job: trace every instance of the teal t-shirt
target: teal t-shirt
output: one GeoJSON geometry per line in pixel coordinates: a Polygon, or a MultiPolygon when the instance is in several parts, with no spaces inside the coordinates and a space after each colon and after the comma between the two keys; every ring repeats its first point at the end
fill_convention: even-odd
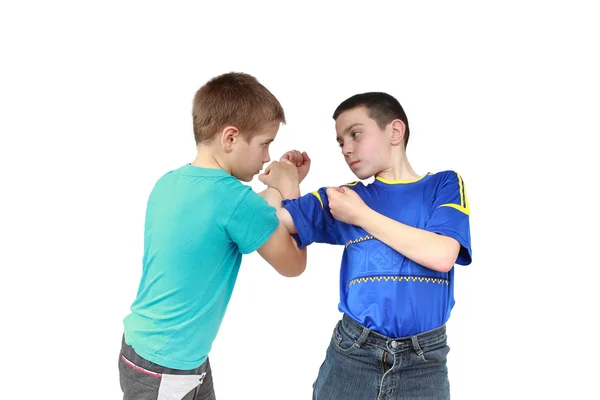
{"type": "Polygon", "coordinates": [[[196,167],[188,164],[161,177],[150,194],[147,206],[145,227],[143,269],[137,296],[131,307],[131,313],[123,319],[125,340],[143,358],[168,368],[189,370],[200,366],[207,357],[222,321],[234,287],[243,254],[251,253],[263,245],[275,231],[279,224],[275,209],[254,191],[223,170],[196,167]]]}

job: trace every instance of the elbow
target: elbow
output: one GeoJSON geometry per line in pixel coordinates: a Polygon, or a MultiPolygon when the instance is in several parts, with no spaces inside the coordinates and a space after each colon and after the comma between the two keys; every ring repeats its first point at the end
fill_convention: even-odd
{"type": "Polygon", "coordinates": [[[283,268],[279,268],[278,271],[282,276],[291,278],[300,276],[305,271],[306,267],[306,262],[300,262],[293,265],[288,264],[283,268]]]}
{"type": "Polygon", "coordinates": [[[450,271],[454,266],[458,256],[457,252],[453,249],[438,255],[435,260],[432,260],[430,268],[440,272],[446,273],[450,271]]]}
{"type": "Polygon", "coordinates": [[[279,269],[278,270],[280,274],[286,277],[297,277],[301,275],[305,271],[307,263],[307,258],[306,249],[298,249],[294,252],[294,256],[287,259],[283,268],[279,269]]]}
{"type": "Polygon", "coordinates": [[[440,260],[436,263],[435,264],[433,269],[440,272],[446,273],[450,271],[454,266],[454,262],[448,259],[444,260],[440,260]]]}
{"type": "Polygon", "coordinates": [[[443,246],[440,246],[439,251],[435,259],[431,260],[431,264],[430,268],[435,270],[439,272],[446,273],[450,271],[454,266],[458,257],[460,249],[460,244],[456,240],[449,238],[444,238],[445,242],[443,246]]]}

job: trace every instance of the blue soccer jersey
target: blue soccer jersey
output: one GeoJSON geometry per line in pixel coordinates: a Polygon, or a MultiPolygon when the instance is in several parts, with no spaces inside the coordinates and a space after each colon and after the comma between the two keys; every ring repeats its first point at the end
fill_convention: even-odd
{"type": "MultiPolygon", "coordinates": [[[[440,327],[447,322],[454,303],[454,268],[445,273],[432,270],[414,262],[372,236],[362,228],[338,221],[330,213],[325,187],[294,200],[284,200],[283,205],[292,217],[298,233],[294,236],[299,246],[303,247],[315,242],[345,245],[340,272],[340,298],[339,309],[366,327],[389,337],[406,337],[440,327]]],[[[454,238],[462,245],[455,264],[468,265],[471,261],[471,250],[469,220],[469,205],[462,179],[455,171],[445,171],[434,174],[430,173],[414,181],[388,181],[378,177],[368,186],[358,182],[345,185],[354,190],[370,208],[381,214],[407,225],[454,238]]]]}

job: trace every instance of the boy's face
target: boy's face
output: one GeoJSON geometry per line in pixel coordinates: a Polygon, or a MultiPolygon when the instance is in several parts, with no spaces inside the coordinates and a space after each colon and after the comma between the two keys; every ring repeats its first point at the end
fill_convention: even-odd
{"type": "Polygon", "coordinates": [[[346,111],[339,115],[335,124],[337,135],[337,140],[340,145],[346,162],[354,174],[361,180],[369,178],[389,167],[391,149],[390,134],[391,129],[389,125],[385,130],[381,130],[376,122],[368,116],[367,110],[363,107],[359,107],[346,111]]]}
{"type": "Polygon", "coordinates": [[[232,175],[241,181],[248,182],[263,169],[265,163],[270,162],[269,147],[270,143],[274,140],[279,129],[280,122],[266,124],[262,129],[249,140],[247,140],[241,136],[238,137],[233,148],[231,163],[232,175]]]}

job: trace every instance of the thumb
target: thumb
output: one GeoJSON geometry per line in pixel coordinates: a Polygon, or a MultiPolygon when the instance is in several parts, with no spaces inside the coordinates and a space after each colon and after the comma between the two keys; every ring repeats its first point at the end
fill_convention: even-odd
{"type": "Polygon", "coordinates": [[[272,167],[275,164],[273,163],[270,164],[264,169],[264,173],[260,175],[269,175],[271,171],[272,167]]]}
{"type": "Polygon", "coordinates": [[[268,186],[267,182],[268,180],[267,176],[264,174],[259,174],[258,176],[258,180],[264,184],[268,186]]]}
{"type": "Polygon", "coordinates": [[[335,194],[336,189],[334,188],[329,187],[326,189],[326,193],[329,199],[330,197],[331,199],[331,196],[335,194]]]}
{"type": "Polygon", "coordinates": [[[304,165],[305,164],[309,164],[311,161],[311,160],[307,153],[306,152],[302,152],[302,157],[304,165]]]}

